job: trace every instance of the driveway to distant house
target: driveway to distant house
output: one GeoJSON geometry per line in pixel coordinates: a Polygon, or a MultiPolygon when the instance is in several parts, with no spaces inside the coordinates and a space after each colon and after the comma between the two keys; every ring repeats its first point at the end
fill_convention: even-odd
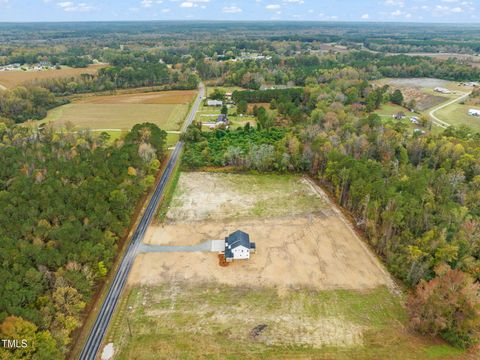
{"type": "Polygon", "coordinates": [[[445,129],[450,126],[450,124],[443,121],[436,117],[435,113],[440,110],[455,103],[459,102],[467,98],[471,93],[471,92],[467,93],[464,93],[459,97],[440,105],[440,106],[436,107],[429,112],[430,117],[433,118],[433,123],[436,125],[445,129]]]}
{"type": "Polygon", "coordinates": [[[212,240],[209,240],[202,243],[194,245],[188,246],[177,246],[155,245],[151,245],[143,243],[140,246],[138,250],[139,253],[158,253],[167,252],[165,253],[172,252],[212,252],[212,240]]]}

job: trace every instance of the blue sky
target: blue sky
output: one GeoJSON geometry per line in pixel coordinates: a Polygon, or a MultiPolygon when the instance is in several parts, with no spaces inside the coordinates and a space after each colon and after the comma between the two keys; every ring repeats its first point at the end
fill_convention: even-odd
{"type": "Polygon", "coordinates": [[[0,21],[79,21],[112,20],[259,20],[360,21],[455,22],[480,22],[480,0],[241,0],[96,0],[0,0],[0,21]]]}

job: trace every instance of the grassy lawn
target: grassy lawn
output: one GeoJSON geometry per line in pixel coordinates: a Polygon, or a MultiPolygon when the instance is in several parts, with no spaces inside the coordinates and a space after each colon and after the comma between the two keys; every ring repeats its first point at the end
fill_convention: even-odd
{"type": "MultiPolygon", "coordinates": [[[[243,116],[235,115],[237,111],[236,106],[232,106],[229,110],[229,114],[228,116],[230,123],[230,128],[234,129],[245,126],[247,122],[252,126],[256,126],[256,118],[252,116],[247,115],[243,116]]],[[[221,111],[221,107],[213,107],[205,106],[202,104],[199,109],[196,115],[195,120],[197,122],[214,122],[217,118],[221,111]]],[[[208,130],[208,127],[204,127],[204,130],[208,130]]]]}
{"type": "Polygon", "coordinates": [[[179,141],[180,137],[180,134],[174,133],[168,133],[167,136],[167,147],[171,147],[176,145],[175,144],[179,141]]]}
{"type": "Polygon", "coordinates": [[[366,292],[350,291],[324,291],[302,290],[280,294],[274,289],[266,289],[220,286],[213,284],[193,285],[179,283],[147,287],[130,288],[113,321],[106,341],[113,341],[117,354],[116,359],[288,359],[389,359],[393,360],[424,359],[461,359],[462,352],[443,344],[435,344],[415,336],[405,329],[406,314],[399,297],[382,288],[366,292]],[[258,325],[267,325],[256,337],[252,332],[258,325]],[[130,323],[132,337],[129,333],[127,318],[130,323]]]}
{"type": "Polygon", "coordinates": [[[472,108],[476,108],[475,106],[467,105],[463,105],[459,103],[455,103],[436,112],[436,116],[440,119],[454,126],[466,125],[470,127],[476,131],[480,131],[480,118],[475,117],[468,115],[468,110],[472,108]]]}
{"type": "Polygon", "coordinates": [[[397,114],[401,112],[405,114],[405,116],[410,117],[415,116],[419,117],[420,115],[421,114],[414,113],[409,111],[405,108],[401,106],[391,103],[385,103],[375,112],[379,115],[383,117],[392,117],[397,114]]]}

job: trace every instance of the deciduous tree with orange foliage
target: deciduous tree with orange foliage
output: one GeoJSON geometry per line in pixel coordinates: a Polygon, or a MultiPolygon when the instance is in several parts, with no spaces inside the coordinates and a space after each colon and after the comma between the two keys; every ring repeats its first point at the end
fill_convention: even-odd
{"type": "Polygon", "coordinates": [[[422,334],[433,336],[439,335],[446,340],[459,347],[465,348],[480,343],[480,285],[475,283],[470,276],[459,270],[453,270],[444,264],[436,268],[436,277],[429,281],[421,281],[417,286],[414,293],[409,297],[408,306],[413,326],[422,334]]]}

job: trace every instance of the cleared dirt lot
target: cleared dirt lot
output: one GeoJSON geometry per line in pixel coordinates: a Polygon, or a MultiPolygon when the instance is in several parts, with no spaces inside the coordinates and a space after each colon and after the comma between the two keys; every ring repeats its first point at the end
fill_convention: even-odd
{"type": "Polygon", "coordinates": [[[67,67],[60,69],[56,69],[41,71],[6,71],[0,72],[0,85],[6,88],[12,88],[19,85],[36,80],[41,80],[45,79],[69,77],[76,77],[82,74],[94,74],[101,68],[108,65],[95,64],[85,68],[71,68],[67,67]]]}
{"type": "Polygon", "coordinates": [[[236,229],[241,229],[250,234],[252,240],[256,242],[258,251],[249,261],[238,261],[225,268],[218,266],[217,254],[207,253],[177,253],[143,254],[137,259],[130,278],[131,283],[151,285],[166,281],[212,282],[231,285],[233,278],[236,285],[245,286],[252,285],[269,287],[274,286],[281,289],[310,288],[322,290],[331,289],[372,289],[382,285],[391,285],[390,280],[374,257],[370,255],[360,241],[338,216],[316,215],[273,219],[258,221],[204,222],[189,224],[178,224],[152,228],[147,238],[148,243],[175,245],[185,245],[194,244],[210,239],[220,239],[236,229]]]}
{"type": "Polygon", "coordinates": [[[248,261],[238,261],[226,268],[219,267],[215,253],[182,253],[142,254],[136,261],[130,279],[131,284],[154,284],[166,281],[214,282],[224,284],[231,284],[234,277],[236,285],[274,286],[282,289],[297,288],[330,289],[371,289],[382,285],[393,286],[390,278],[379,262],[368,250],[363,242],[348,225],[342,215],[334,209],[320,189],[300,177],[239,175],[200,173],[182,173],[168,216],[171,224],[150,227],[144,242],[161,245],[190,245],[213,239],[220,239],[237,229],[245,230],[257,245],[258,252],[248,261]]]}
{"type": "MultiPolygon", "coordinates": [[[[342,215],[321,190],[309,181],[298,176],[217,174],[211,173],[181,173],[165,223],[149,228],[145,241],[152,244],[184,245],[195,244],[210,239],[218,239],[237,229],[246,230],[257,244],[257,252],[249,261],[237,261],[225,268],[219,267],[216,253],[171,253],[139,254],[129,278],[126,294],[111,325],[106,341],[114,343],[117,359],[332,359],[339,360],[362,359],[423,360],[427,351],[438,352],[437,345],[418,338],[407,330],[403,301],[389,276],[342,215]]],[[[456,350],[440,345],[444,356],[431,358],[452,360],[456,350]]]]}

